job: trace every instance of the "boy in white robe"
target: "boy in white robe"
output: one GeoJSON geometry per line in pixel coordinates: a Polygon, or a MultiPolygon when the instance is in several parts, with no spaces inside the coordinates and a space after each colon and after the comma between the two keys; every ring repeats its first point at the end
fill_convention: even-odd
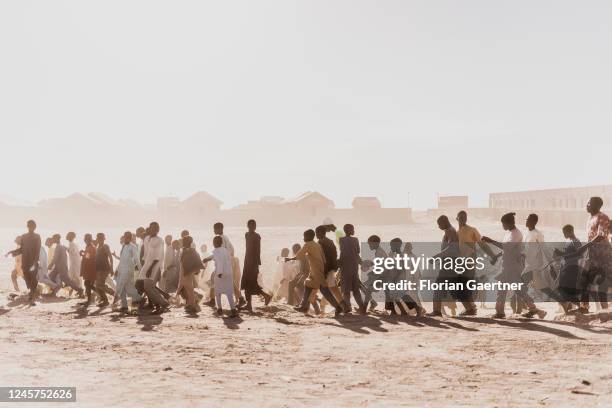
{"type": "Polygon", "coordinates": [[[280,255],[277,259],[277,270],[275,278],[275,282],[278,282],[274,297],[275,299],[279,300],[284,298],[288,299],[289,295],[289,282],[297,276],[298,270],[297,261],[286,262],[283,260],[289,256],[289,248],[283,248],[280,255]]]}
{"type": "Polygon", "coordinates": [[[68,246],[69,266],[69,277],[81,287],[83,286],[81,275],[80,277],[81,264],[80,247],[75,243],[76,234],[73,232],[68,232],[65,239],[69,242],[68,246]]]}
{"type": "Polygon", "coordinates": [[[167,294],[159,289],[156,285],[161,275],[161,266],[163,262],[164,252],[164,242],[158,235],[160,228],[158,222],[151,222],[148,230],[149,234],[144,241],[144,264],[143,264],[136,282],[136,287],[140,292],[144,291],[148,297],[149,301],[155,308],[154,314],[160,314],[168,311],[169,304],[166,299],[167,294]]]}
{"type": "MultiPolygon", "coordinates": [[[[20,277],[25,280],[22,267],[22,254],[17,254],[19,255],[14,255],[15,261],[15,266],[11,274],[11,278],[14,289],[16,292],[20,292],[17,278],[20,277]]],[[[14,241],[18,249],[21,247],[21,236],[17,236],[14,241]]],[[[8,252],[4,257],[8,257],[12,252],[8,252]]]]}
{"type": "MultiPolygon", "coordinates": [[[[538,216],[535,214],[530,214],[526,220],[526,226],[529,230],[524,234],[525,252],[525,264],[522,277],[524,283],[522,291],[527,292],[529,283],[535,290],[540,291],[553,299],[557,300],[560,304],[564,304],[563,300],[552,290],[558,286],[551,274],[548,266],[553,258],[552,253],[546,245],[544,236],[542,232],[536,228],[538,221],[538,216]]],[[[531,318],[537,314],[532,308],[521,316],[531,318]]]]}
{"type": "Polygon", "coordinates": [[[212,256],[203,260],[207,262],[214,259],[215,265],[215,269],[213,273],[213,279],[215,298],[217,309],[217,314],[222,315],[223,310],[221,300],[221,295],[226,295],[230,308],[230,317],[234,317],[238,315],[234,299],[234,288],[232,264],[232,260],[229,251],[223,247],[223,238],[220,236],[214,236],[213,243],[214,248],[212,256]]]}
{"type": "Polygon", "coordinates": [[[38,269],[38,283],[43,284],[49,287],[53,291],[59,288],[59,284],[49,278],[48,273],[48,257],[47,253],[41,244],[40,251],[38,269]]]}
{"type": "Polygon", "coordinates": [[[245,299],[241,294],[240,288],[241,278],[241,273],[239,259],[235,255],[235,251],[233,246],[228,236],[224,234],[224,225],[220,222],[216,222],[213,226],[214,235],[222,237],[222,247],[226,248],[229,254],[231,262],[232,270],[234,293],[235,298],[238,300],[238,307],[240,308],[247,303],[245,299]]]}

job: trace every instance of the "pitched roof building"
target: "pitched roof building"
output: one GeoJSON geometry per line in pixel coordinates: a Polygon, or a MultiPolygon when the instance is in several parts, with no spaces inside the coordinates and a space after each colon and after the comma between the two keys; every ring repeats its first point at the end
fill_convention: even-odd
{"type": "Polygon", "coordinates": [[[199,191],[194,194],[181,202],[180,204],[180,208],[185,211],[192,213],[200,214],[204,214],[212,212],[217,212],[221,210],[222,201],[215,197],[209,193],[204,191],[199,191]]]}

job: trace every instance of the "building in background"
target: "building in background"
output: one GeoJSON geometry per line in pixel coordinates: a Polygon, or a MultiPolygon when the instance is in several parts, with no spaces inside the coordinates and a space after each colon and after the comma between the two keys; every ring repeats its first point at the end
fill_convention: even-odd
{"type": "Polygon", "coordinates": [[[181,202],[180,205],[180,210],[188,215],[195,216],[205,217],[211,214],[218,213],[221,209],[222,201],[205,191],[199,191],[181,202]]]}
{"type": "Polygon", "coordinates": [[[489,197],[489,206],[493,208],[522,210],[561,211],[584,211],[586,204],[590,197],[594,196],[598,196],[602,197],[606,209],[612,208],[612,185],[601,185],[595,186],[524,191],[510,192],[491,193],[489,197]]]}
{"type": "Polygon", "coordinates": [[[40,202],[36,206],[22,207],[13,207],[11,211],[15,214],[25,214],[26,219],[34,218],[42,225],[65,225],[69,227],[86,224],[93,226],[91,227],[140,224],[151,218],[151,210],[133,200],[116,200],[102,193],[92,192],[84,194],[76,192],[65,197],[47,199],[40,202]]]}
{"type": "Polygon", "coordinates": [[[73,193],[68,196],[48,199],[39,202],[39,206],[44,208],[62,211],[75,214],[97,210],[101,210],[104,206],[109,205],[93,198],[88,195],[80,193],[73,193]]]}
{"type": "Polygon", "coordinates": [[[170,196],[165,197],[161,197],[157,199],[157,204],[156,206],[158,211],[163,212],[175,212],[179,210],[181,203],[178,197],[170,196]]]}
{"type": "Polygon", "coordinates": [[[238,205],[233,209],[253,210],[267,208],[273,208],[277,207],[281,205],[285,199],[280,196],[264,196],[257,200],[250,200],[246,202],[248,203],[238,205]]]}
{"type": "Polygon", "coordinates": [[[468,195],[438,195],[437,200],[437,208],[440,209],[454,209],[452,210],[467,209],[468,207],[468,195]]]}
{"type": "Polygon", "coordinates": [[[371,196],[364,196],[360,197],[356,197],[353,199],[351,204],[353,209],[378,209],[382,208],[381,203],[377,197],[371,196]]]}
{"type": "Polygon", "coordinates": [[[178,197],[172,196],[167,196],[158,198],[156,204],[156,210],[160,217],[160,222],[164,224],[176,217],[180,211],[180,207],[181,203],[178,197]]]}
{"type": "Polygon", "coordinates": [[[378,198],[373,196],[361,196],[353,198],[351,208],[337,208],[331,199],[317,191],[307,191],[290,200],[279,196],[264,196],[257,200],[252,200],[230,209],[222,209],[222,201],[206,191],[199,191],[183,200],[173,196],[159,197],[154,205],[142,204],[130,199],[114,199],[100,193],[75,193],[66,197],[49,199],[32,206],[21,206],[1,205],[0,219],[5,225],[22,226],[25,220],[32,218],[40,221],[41,225],[70,227],[74,225],[89,225],[93,227],[133,227],[147,224],[154,220],[170,228],[210,228],[214,222],[220,221],[229,226],[245,226],[248,219],[256,219],[260,226],[308,226],[313,228],[321,224],[325,218],[330,217],[339,226],[349,223],[361,225],[382,225],[405,224],[412,222],[412,213],[410,208],[384,208],[378,198]]]}
{"type": "Polygon", "coordinates": [[[329,213],[335,206],[334,202],[320,193],[315,191],[307,191],[292,199],[285,200],[282,203],[285,207],[308,215],[313,216],[329,213]]]}
{"type": "Polygon", "coordinates": [[[517,219],[525,219],[530,212],[538,214],[541,224],[551,226],[555,225],[573,224],[580,233],[587,219],[586,204],[591,196],[600,196],[604,202],[603,210],[608,213],[612,208],[612,185],[598,185],[596,186],[521,191],[492,193],[489,196],[489,207],[499,215],[505,212],[517,212],[517,219]]]}

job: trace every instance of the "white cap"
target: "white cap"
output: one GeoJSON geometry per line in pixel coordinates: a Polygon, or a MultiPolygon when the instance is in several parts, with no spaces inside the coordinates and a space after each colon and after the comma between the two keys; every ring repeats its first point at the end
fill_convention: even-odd
{"type": "Polygon", "coordinates": [[[334,225],[334,224],[331,218],[330,217],[326,217],[323,221],[323,225],[334,225]]]}

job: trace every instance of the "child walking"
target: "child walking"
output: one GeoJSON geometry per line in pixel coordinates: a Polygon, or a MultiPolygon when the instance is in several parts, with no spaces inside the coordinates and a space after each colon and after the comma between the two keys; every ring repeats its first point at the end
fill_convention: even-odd
{"type": "Polygon", "coordinates": [[[223,247],[223,238],[220,234],[213,238],[213,244],[214,248],[212,256],[203,260],[207,262],[214,259],[215,265],[215,269],[213,273],[213,279],[216,305],[217,307],[217,313],[220,317],[223,312],[221,299],[221,295],[225,295],[229,304],[230,310],[230,317],[236,317],[238,314],[234,299],[234,283],[232,266],[232,262],[229,251],[223,247]]]}

